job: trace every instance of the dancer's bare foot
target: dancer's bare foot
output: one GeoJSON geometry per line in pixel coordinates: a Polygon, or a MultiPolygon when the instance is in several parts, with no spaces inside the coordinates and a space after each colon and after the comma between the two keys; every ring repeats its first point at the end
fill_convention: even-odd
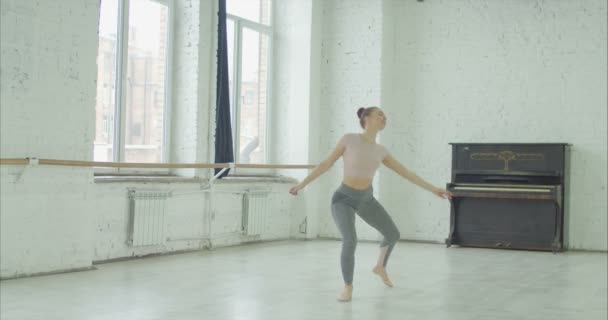
{"type": "Polygon", "coordinates": [[[346,285],[343,291],[337,299],[338,301],[343,302],[348,302],[352,300],[352,293],[353,289],[352,285],[346,285]]]}
{"type": "Polygon", "coordinates": [[[380,276],[385,285],[389,286],[387,287],[392,287],[394,286],[392,282],[388,277],[388,276],[384,267],[380,266],[377,266],[373,268],[373,272],[379,276],[380,276]]]}

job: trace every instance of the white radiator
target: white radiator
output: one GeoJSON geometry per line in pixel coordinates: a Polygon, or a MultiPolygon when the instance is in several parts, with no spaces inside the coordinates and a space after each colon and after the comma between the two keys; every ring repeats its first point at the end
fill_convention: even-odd
{"type": "Polygon", "coordinates": [[[165,231],[166,231],[167,199],[170,195],[169,191],[132,190],[131,190],[129,191],[130,207],[129,242],[133,246],[143,246],[164,244],[166,240],[165,231]]]}
{"type": "Polygon", "coordinates": [[[266,227],[266,223],[269,212],[269,196],[268,191],[250,191],[244,194],[243,213],[243,227],[245,235],[261,235],[266,227]]]}

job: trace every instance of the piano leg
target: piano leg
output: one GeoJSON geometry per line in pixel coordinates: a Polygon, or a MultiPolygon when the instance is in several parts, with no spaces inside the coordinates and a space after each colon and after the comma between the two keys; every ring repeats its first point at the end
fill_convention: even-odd
{"type": "Polygon", "coordinates": [[[562,250],[562,245],[561,241],[562,235],[562,221],[561,217],[562,217],[561,194],[561,188],[558,187],[556,190],[556,195],[557,201],[555,202],[556,222],[556,228],[554,240],[552,244],[552,249],[554,254],[557,252],[562,250]]]}
{"type": "Polygon", "coordinates": [[[553,253],[555,253],[559,251],[562,251],[562,244],[561,240],[562,236],[562,221],[561,217],[562,207],[559,202],[558,200],[556,203],[555,201],[555,214],[556,218],[555,231],[555,237],[553,240],[553,246],[552,244],[553,253]]]}
{"type": "Polygon", "coordinates": [[[446,248],[447,246],[449,248],[452,244],[452,240],[455,227],[455,201],[452,197],[452,199],[450,199],[450,231],[448,236],[449,237],[445,239],[446,248]]]}
{"type": "Polygon", "coordinates": [[[560,241],[554,241],[552,245],[552,253],[555,254],[560,251],[561,251],[562,247],[561,243],[558,242],[560,241]]]}

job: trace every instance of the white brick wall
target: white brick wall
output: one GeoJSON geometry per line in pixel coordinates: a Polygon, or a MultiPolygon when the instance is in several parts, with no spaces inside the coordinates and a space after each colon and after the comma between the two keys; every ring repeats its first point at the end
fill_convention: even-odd
{"type": "MultiPolygon", "coordinates": [[[[275,37],[273,45],[273,58],[275,62],[273,66],[273,82],[275,87],[273,91],[271,118],[283,120],[272,122],[272,142],[283,147],[273,149],[272,161],[276,163],[303,163],[307,161],[309,150],[309,142],[307,138],[309,134],[309,115],[311,106],[310,102],[311,44],[311,1],[287,0],[275,3],[276,17],[274,21],[275,37]]],[[[303,170],[279,170],[280,174],[304,178],[307,172],[303,170]]]]}
{"type": "MultiPolygon", "coordinates": [[[[320,138],[318,145],[323,159],[331,152],[340,137],[346,132],[355,132],[360,130],[356,112],[360,106],[380,105],[381,99],[382,14],[381,1],[372,0],[356,0],[354,1],[323,1],[322,24],[321,89],[321,121],[318,127],[320,138]]],[[[319,234],[324,237],[339,237],[330,213],[330,200],[333,192],[340,183],[343,167],[340,159],[326,175],[319,179],[320,186],[319,234]]],[[[377,239],[377,233],[359,220],[357,224],[359,239],[377,239]]]]}
{"type": "MultiPolygon", "coordinates": [[[[565,141],[573,144],[568,223],[571,248],[606,250],[606,2],[599,0],[560,2],[456,1],[312,1],[311,25],[308,147],[309,160],[314,163],[329,153],[342,133],[359,130],[354,111],[361,105],[382,104],[389,116],[389,126],[380,139],[401,161],[433,183],[442,185],[449,180],[449,141],[565,141]]],[[[34,157],[91,160],[92,154],[95,95],[98,0],[56,2],[3,0],[0,4],[0,126],[1,158],[34,157]]],[[[0,213],[0,277],[87,267],[95,260],[201,247],[198,241],[182,240],[148,252],[133,250],[124,246],[127,213],[126,188],[134,184],[94,184],[91,170],[79,168],[21,167],[2,166],[0,213]]],[[[175,159],[207,161],[211,153],[208,139],[213,120],[214,96],[214,1],[179,0],[175,66],[183,72],[174,81],[174,126],[183,125],[184,130],[172,133],[178,147],[175,159]],[[199,5],[200,11],[198,18],[189,13],[199,5]]],[[[448,205],[383,169],[378,178],[379,196],[398,223],[404,239],[442,240],[447,235],[448,205]]],[[[329,210],[329,200],[340,179],[342,167],[340,162],[311,189],[311,199],[293,199],[285,193],[290,185],[273,184],[273,222],[264,239],[282,237],[295,230],[302,216],[294,207],[305,204],[319,215],[320,236],[337,236],[329,210]]],[[[203,229],[201,195],[190,195],[171,200],[171,237],[190,238],[203,229]]],[[[196,191],[197,186],[165,184],[156,186],[196,191]]],[[[361,238],[375,239],[376,234],[370,229],[362,229],[361,238]]],[[[282,98],[286,101],[303,96],[296,92],[282,98]]],[[[239,243],[239,238],[225,239],[225,244],[239,243]]]]}
{"type": "MultiPolygon", "coordinates": [[[[205,196],[197,192],[201,187],[197,184],[171,183],[94,183],[92,170],[86,168],[1,166],[0,171],[0,278],[90,267],[93,261],[200,248],[205,242],[197,239],[205,229],[205,196]],[[171,239],[165,247],[135,248],[127,246],[128,205],[127,190],[131,187],[155,188],[195,192],[169,199],[168,235],[171,239]]],[[[93,146],[98,15],[99,1],[72,0],[59,2],[24,0],[2,0],[0,8],[0,36],[1,158],[39,157],[78,160],[92,160],[93,146]]],[[[173,94],[173,160],[181,162],[208,162],[211,145],[209,139],[215,101],[213,90],[215,57],[215,1],[177,0],[174,61],[176,72],[173,94]]],[[[287,193],[287,185],[271,182],[273,204],[267,233],[262,235],[263,240],[289,237],[293,200],[287,193]]],[[[219,245],[238,244],[242,240],[237,236],[223,239],[219,245]]],[[[240,217],[215,224],[222,230],[224,223],[240,223],[240,217]]],[[[246,188],[252,184],[237,183],[237,188],[246,188]]],[[[219,195],[215,202],[227,202],[219,195]]]]}
{"type": "MultiPolygon", "coordinates": [[[[313,0],[286,0],[274,2],[275,17],[273,21],[275,34],[273,45],[273,66],[272,83],[274,84],[270,115],[271,119],[270,137],[273,146],[278,146],[272,149],[271,163],[292,164],[318,163],[319,159],[310,158],[311,147],[310,140],[310,125],[313,120],[311,112],[316,106],[311,103],[311,86],[315,85],[311,82],[313,46],[312,37],[313,0]]],[[[299,237],[306,236],[298,231],[298,225],[306,219],[309,227],[307,231],[316,237],[316,214],[314,198],[315,192],[307,189],[306,193],[292,199],[299,205],[294,206],[292,230],[292,234],[299,237]]],[[[308,174],[309,170],[295,169],[276,170],[278,174],[302,179],[308,174]]]]}
{"type": "MultiPolygon", "coordinates": [[[[391,86],[388,99],[389,127],[384,135],[384,140],[396,156],[412,169],[438,186],[449,180],[450,152],[449,142],[567,142],[573,144],[571,160],[569,212],[569,246],[573,248],[607,250],[606,211],[606,2],[602,0],[557,2],[553,1],[429,1],[422,3],[411,1],[391,1],[394,22],[394,60],[386,62],[394,72],[390,77],[391,86]]],[[[382,182],[390,189],[404,191],[387,195],[387,206],[398,216],[403,238],[442,241],[448,233],[447,206],[430,195],[389,175],[382,182]],[[408,204],[403,213],[396,211],[408,204]]]]}
{"type": "Polygon", "coordinates": [[[90,177],[89,170],[78,168],[59,168],[49,169],[41,167],[7,167],[3,166],[1,170],[0,188],[1,192],[0,211],[0,276],[3,277],[59,270],[77,269],[90,267],[92,259],[91,245],[93,240],[91,229],[91,218],[90,177]]]}
{"type": "Polygon", "coordinates": [[[98,0],[73,0],[60,2],[3,0],[1,4],[1,58],[2,80],[0,87],[1,98],[0,156],[60,158],[78,160],[91,160],[94,131],[94,115],[87,106],[94,106],[96,67],[98,0]]]}
{"type": "MultiPolygon", "coordinates": [[[[198,88],[199,96],[197,105],[199,110],[197,116],[197,120],[199,133],[196,137],[197,143],[197,156],[196,161],[201,162],[212,161],[214,146],[211,142],[215,138],[211,132],[215,132],[213,123],[215,122],[215,113],[214,113],[216,101],[215,93],[216,89],[215,85],[216,79],[215,67],[216,63],[216,50],[217,2],[213,0],[206,0],[204,1],[199,1],[200,5],[199,10],[199,41],[198,48],[199,52],[198,59],[198,88]]],[[[196,175],[206,177],[209,171],[205,170],[198,170],[196,175]]]]}
{"type": "MultiPolygon", "coordinates": [[[[381,103],[389,117],[388,126],[379,139],[405,165],[435,185],[443,187],[450,178],[450,142],[572,142],[568,228],[570,248],[606,250],[606,161],[606,2],[601,0],[559,2],[549,1],[400,1],[335,1],[324,1],[321,75],[322,127],[320,146],[328,154],[341,133],[358,130],[354,111],[360,105],[381,103]]],[[[384,169],[378,175],[380,197],[401,230],[403,239],[442,241],[447,235],[449,223],[449,204],[384,169]]],[[[341,165],[324,177],[321,203],[328,203],[341,173],[341,165]]],[[[321,236],[338,236],[330,217],[321,213],[321,236]]]]}
{"type": "MultiPolygon", "coordinates": [[[[44,1],[3,1],[0,5],[0,70],[0,146],[0,158],[37,157],[82,160],[92,160],[94,125],[98,6],[98,0],[76,0],[56,2],[44,1]]],[[[0,260],[0,277],[65,269],[87,268],[91,265],[91,240],[88,190],[92,179],[91,170],[79,168],[3,167],[1,171],[0,260]]]]}
{"type": "MultiPolygon", "coordinates": [[[[173,44],[174,48],[173,61],[174,70],[173,77],[171,112],[172,118],[171,132],[172,148],[170,157],[172,162],[197,162],[197,125],[199,125],[196,115],[207,110],[199,105],[198,78],[199,55],[211,51],[207,42],[206,51],[199,51],[199,45],[201,45],[199,28],[200,22],[198,13],[202,2],[196,1],[176,1],[174,11],[174,33],[173,44]]],[[[180,174],[192,176],[194,169],[179,170],[180,174]]]]}

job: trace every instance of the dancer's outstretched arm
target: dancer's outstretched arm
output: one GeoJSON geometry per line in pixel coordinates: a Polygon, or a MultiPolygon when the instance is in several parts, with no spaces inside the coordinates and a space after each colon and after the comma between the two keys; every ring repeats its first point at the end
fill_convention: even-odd
{"type": "Polygon", "coordinates": [[[331,154],[316,167],[304,180],[297,185],[291,188],[289,192],[294,195],[297,195],[298,192],[305,187],[314,180],[321,175],[331,168],[336,161],[342,156],[345,150],[345,145],[341,139],[331,154]]]}
{"type": "Polygon", "coordinates": [[[429,191],[442,198],[446,198],[450,199],[453,195],[451,193],[443,189],[435,187],[417,175],[413,172],[409,170],[397,160],[389,154],[383,159],[383,164],[387,167],[394,171],[404,178],[421,187],[429,191]]]}

